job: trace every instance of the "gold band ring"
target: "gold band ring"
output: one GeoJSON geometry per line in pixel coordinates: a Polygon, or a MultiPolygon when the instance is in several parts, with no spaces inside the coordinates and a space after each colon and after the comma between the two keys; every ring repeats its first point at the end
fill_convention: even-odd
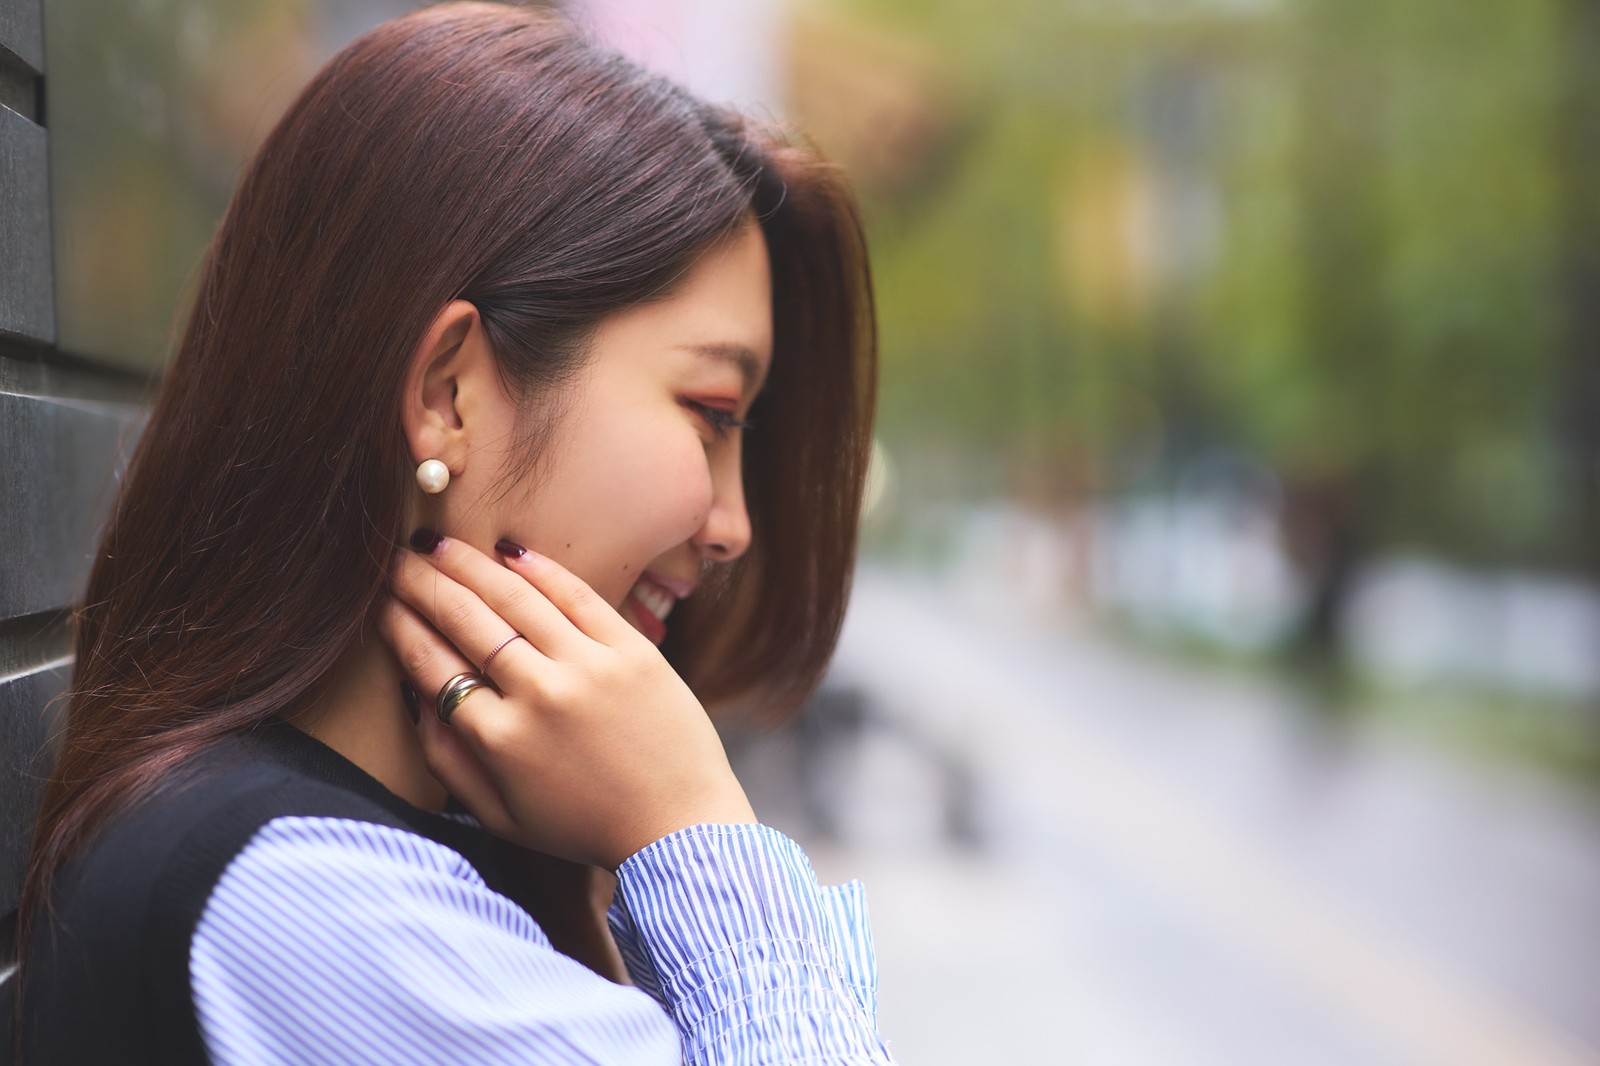
{"type": "Polygon", "coordinates": [[[498,654],[508,645],[518,639],[526,639],[522,634],[514,632],[499,643],[482,662],[479,669],[480,674],[487,675],[490,665],[498,654]]]}
{"type": "Polygon", "coordinates": [[[441,723],[447,724],[459,706],[475,690],[490,686],[487,679],[475,673],[466,672],[452,677],[440,690],[436,699],[436,714],[441,723]]]}

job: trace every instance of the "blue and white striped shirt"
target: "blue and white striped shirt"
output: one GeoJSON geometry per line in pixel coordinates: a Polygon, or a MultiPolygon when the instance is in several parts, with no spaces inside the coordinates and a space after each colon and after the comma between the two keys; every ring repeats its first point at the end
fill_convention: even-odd
{"type": "Polygon", "coordinates": [[[883,1063],[891,1060],[876,1027],[876,968],[861,885],[821,888],[801,848],[775,830],[759,825],[700,825],[652,843],[621,866],[610,925],[637,988],[613,984],[557,951],[529,914],[488,887],[467,860],[449,847],[399,828],[333,817],[278,817],[264,825],[229,864],[211,893],[189,947],[192,994],[206,1048],[215,1064],[620,1062],[627,1063],[883,1063]]]}

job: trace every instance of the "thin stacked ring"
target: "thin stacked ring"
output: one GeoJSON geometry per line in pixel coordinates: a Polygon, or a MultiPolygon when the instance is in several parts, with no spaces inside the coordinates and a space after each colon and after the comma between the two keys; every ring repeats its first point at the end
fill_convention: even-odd
{"type": "Polygon", "coordinates": [[[447,724],[459,706],[475,690],[486,687],[492,687],[487,679],[476,673],[466,672],[452,677],[440,690],[436,699],[436,714],[440,722],[447,724]]]}
{"type": "Polygon", "coordinates": [[[497,655],[507,646],[518,639],[526,639],[522,634],[514,632],[503,640],[489,653],[480,666],[479,673],[484,675],[488,674],[489,667],[497,655]]]}

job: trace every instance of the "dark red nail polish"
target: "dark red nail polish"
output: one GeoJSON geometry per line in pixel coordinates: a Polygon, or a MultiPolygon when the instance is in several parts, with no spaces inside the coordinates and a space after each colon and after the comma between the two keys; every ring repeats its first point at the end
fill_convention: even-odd
{"type": "Polygon", "coordinates": [[[425,528],[417,528],[410,537],[410,547],[415,551],[422,554],[431,554],[438,546],[443,538],[438,532],[425,528]]]}
{"type": "Polygon", "coordinates": [[[520,558],[526,554],[526,549],[502,537],[495,545],[496,552],[505,557],[514,559],[520,558]]]}
{"type": "Polygon", "coordinates": [[[409,680],[402,679],[400,685],[403,702],[408,715],[413,725],[418,725],[420,721],[420,705],[418,692],[409,680]]]}

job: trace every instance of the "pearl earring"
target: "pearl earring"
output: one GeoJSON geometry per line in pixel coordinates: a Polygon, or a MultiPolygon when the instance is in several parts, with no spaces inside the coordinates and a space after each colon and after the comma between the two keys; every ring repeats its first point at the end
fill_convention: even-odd
{"type": "Polygon", "coordinates": [[[416,472],[416,479],[423,492],[433,495],[443,492],[450,482],[450,470],[441,460],[429,458],[418,465],[416,472]]]}

